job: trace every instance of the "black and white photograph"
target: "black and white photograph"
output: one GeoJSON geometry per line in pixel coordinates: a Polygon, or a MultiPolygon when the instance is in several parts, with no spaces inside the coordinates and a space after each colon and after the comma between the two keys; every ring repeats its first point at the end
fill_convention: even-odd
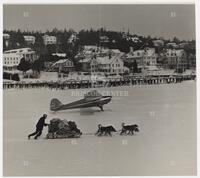
{"type": "Polygon", "coordinates": [[[54,4],[27,3],[5,3],[1,6],[3,11],[2,46],[2,71],[3,129],[3,176],[197,176],[197,107],[196,42],[195,3],[185,3],[121,4],[106,3],[102,4],[75,4],[71,3],[55,4],[56,0],[54,4]]]}

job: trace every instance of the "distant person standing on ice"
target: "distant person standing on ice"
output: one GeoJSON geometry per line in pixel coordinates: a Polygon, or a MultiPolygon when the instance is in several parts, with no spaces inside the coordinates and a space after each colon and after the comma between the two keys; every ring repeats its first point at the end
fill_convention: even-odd
{"type": "Polygon", "coordinates": [[[30,139],[32,135],[33,137],[35,135],[34,139],[37,139],[42,133],[43,127],[49,125],[45,123],[45,118],[46,120],[47,116],[45,113],[39,120],[36,125],[36,131],[33,133],[29,135],[28,134],[28,139],[30,139]]]}

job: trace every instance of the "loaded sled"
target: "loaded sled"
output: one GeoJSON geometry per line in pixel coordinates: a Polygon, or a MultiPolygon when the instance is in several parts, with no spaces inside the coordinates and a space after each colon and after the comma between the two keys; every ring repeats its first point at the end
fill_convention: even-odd
{"type": "Polygon", "coordinates": [[[58,118],[55,118],[51,120],[48,128],[48,133],[46,137],[47,139],[51,139],[68,138],[79,138],[82,134],[80,130],[77,127],[76,123],[72,121],[62,120],[58,118]]]}

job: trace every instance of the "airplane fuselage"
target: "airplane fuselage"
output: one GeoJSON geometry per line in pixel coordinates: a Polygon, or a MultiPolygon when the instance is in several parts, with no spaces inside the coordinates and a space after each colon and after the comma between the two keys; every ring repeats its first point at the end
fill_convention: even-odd
{"type": "Polygon", "coordinates": [[[54,109],[50,109],[53,111],[56,111],[70,109],[82,108],[95,107],[99,107],[102,111],[103,109],[103,105],[109,103],[111,100],[112,96],[102,96],[102,97],[90,100],[82,99],[68,104],[64,104],[54,109]]]}

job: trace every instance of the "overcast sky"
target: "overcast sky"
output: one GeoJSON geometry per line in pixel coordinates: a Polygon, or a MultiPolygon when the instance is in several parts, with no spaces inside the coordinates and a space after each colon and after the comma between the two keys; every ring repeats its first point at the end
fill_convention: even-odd
{"type": "Polygon", "coordinates": [[[116,31],[129,30],[131,34],[146,35],[169,38],[176,36],[181,39],[195,39],[195,5],[187,5],[4,5],[3,10],[3,29],[39,30],[44,31],[53,29],[55,27],[59,29],[67,29],[72,28],[76,31],[83,29],[89,29],[91,28],[96,29],[102,27],[116,31]]]}

